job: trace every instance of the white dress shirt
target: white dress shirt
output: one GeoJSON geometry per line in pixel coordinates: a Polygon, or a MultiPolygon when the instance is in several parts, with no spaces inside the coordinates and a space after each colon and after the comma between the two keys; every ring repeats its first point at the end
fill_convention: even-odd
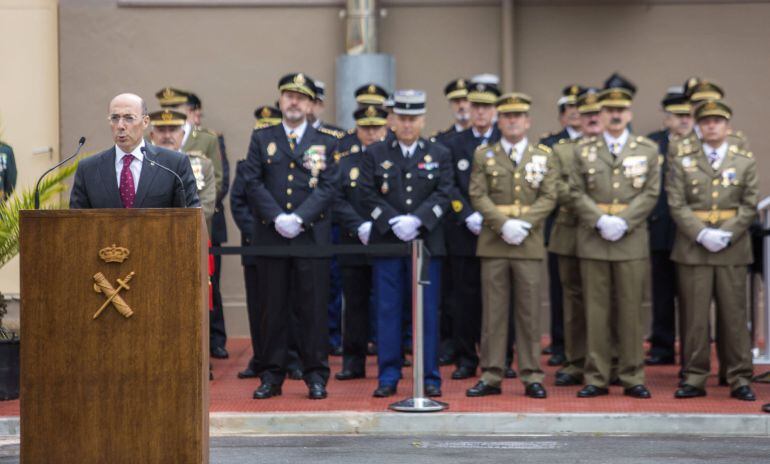
{"type": "Polygon", "coordinates": [[[515,144],[512,144],[503,137],[501,140],[501,144],[504,150],[509,156],[513,156],[512,160],[515,161],[516,167],[520,164],[525,150],[528,145],[528,141],[527,137],[522,138],[520,141],[515,144]]]}
{"type": "Polygon", "coordinates": [[[411,158],[414,154],[416,150],[417,145],[417,141],[413,142],[411,145],[407,146],[403,144],[403,143],[399,141],[399,145],[402,151],[403,156],[406,158],[411,158]]]}
{"type": "Polygon", "coordinates": [[[582,134],[581,132],[574,129],[570,126],[566,126],[565,128],[567,132],[570,139],[571,140],[575,140],[583,135],[582,134]]]}
{"type": "Polygon", "coordinates": [[[180,146],[180,153],[185,144],[189,137],[192,131],[192,126],[189,122],[185,122],[185,123],[183,127],[184,133],[181,145],[180,146]]]}
{"type": "Polygon", "coordinates": [[[726,156],[728,149],[728,142],[724,142],[719,148],[714,148],[704,142],[703,149],[713,169],[718,170],[726,156]],[[712,162],[711,158],[713,153],[716,153],[716,159],[712,162]]]}
{"type": "Polygon", "coordinates": [[[296,147],[300,144],[308,125],[306,118],[300,125],[295,128],[291,128],[286,125],[285,122],[282,122],[282,125],[285,131],[287,138],[289,138],[289,134],[293,132],[296,136],[296,147]]]}
{"type": "Polygon", "coordinates": [[[610,152],[615,156],[619,155],[626,143],[630,135],[628,129],[625,129],[621,135],[617,138],[615,138],[606,131],[603,133],[604,139],[610,152]],[[617,150],[614,154],[612,150],[613,144],[618,144],[617,150]]]}
{"type": "MultiPolygon", "coordinates": [[[[145,142],[143,138],[140,143],[130,154],[134,156],[134,158],[129,166],[131,172],[133,177],[134,187],[134,191],[136,192],[138,188],[139,180],[144,156],[141,150],[141,148],[145,147],[145,142]]],[[[117,183],[120,189],[120,185],[121,174],[123,167],[123,158],[127,153],[120,148],[116,144],[115,148],[116,152],[115,163],[117,183]]]]}
{"type": "Polygon", "coordinates": [[[474,137],[477,138],[483,138],[486,142],[487,140],[488,142],[492,135],[493,131],[493,126],[489,126],[491,127],[483,134],[479,133],[475,127],[472,127],[472,132],[474,137]]]}

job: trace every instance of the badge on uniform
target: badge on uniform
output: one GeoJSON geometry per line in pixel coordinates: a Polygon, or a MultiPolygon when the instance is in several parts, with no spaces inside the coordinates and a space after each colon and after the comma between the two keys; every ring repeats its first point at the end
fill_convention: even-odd
{"type": "Polygon", "coordinates": [[[439,167],[439,163],[437,162],[426,162],[422,163],[418,163],[417,165],[418,169],[425,170],[431,170],[435,169],[439,167]]]}
{"type": "Polygon", "coordinates": [[[489,159],[494,158],[494,152],[492,150],[488,150],[485,154],[485,157],[489,159]]]}
{"type": "Polygon", "coordinates": [[[525,180],[535,189],[537,189],[541,183],[547,171],[547,157],[542,155],[533,155],[530,162],[525,165],[525,180]]]}
{"type": "Polygon", "coordinates": [[[737,174],[735,168],[730,168],[725,170],[721,173],[722,175],[722,181],[721,185],[725,188],[731,185],[737,184],[736,177],[737,179],[737,174]]]}
{"type": "Polygon", "coordinates": [[[624,170],[624,177],[632,179],[632,186],[638,189],[642,188],[646,180],[646,175],[648,171],[648,164],[646,156],[630,156],[623,159],[622,163],[624,170]]]}
{"type": "Polygon", "coordinates": [[[303,167],[311,172],[311,178],[309,181],[309,186],[314,189],[318,183],[318,174],[326,168],[326,162],[325,155],[326,147],[323,145],[312,145],[307,149],[303,155],[303,167]]]}
{"type": "Polygon", "coordinates": [[[382,168],[387,170],[394,165],[393,164],[390,160],[385,160],[380,164],[382,168]]]}
{"type": "Polygon", "coordinates": [[[469,161],[466,159],[459,159],[457,163],[457,168],[461,171],[466,171],[469,167],[469,161]]]}
{"type": "Polygon", "coordinates": [[[356,185],[356,181],[358,178],[360,174],[359,168],[357,167],[352,167],[349,173],[349,177],[351,181],[350,185],[351,187],[355,187],[356,185]]]}
{"type": "Polygon", "coordinates": [[[199,192],[205,187],[205,182],[201,158],[197,157],[190,157],[190,161],[193,174],[196,181],[196,187],[199,192]]]}
{"type": "Polygon", "coordinates": [[[359,151],[360,150],[358,145],[356,144],[354,144],[350,149],[350,153],[358,153],[359,151]]]}
{"type": "Polygon", "coordinates": [[[461,201],[457,200],[453,200],[451,203],[453,210],[455,213],[459,213],[462,211],[463,207],[463,205],[461,201]]]}

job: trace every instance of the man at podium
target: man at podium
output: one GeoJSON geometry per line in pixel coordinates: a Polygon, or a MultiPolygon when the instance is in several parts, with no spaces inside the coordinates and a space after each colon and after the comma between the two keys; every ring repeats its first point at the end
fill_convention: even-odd
{"type": "Polygon", "coordinates": [[[108,118],[115,146],[81,161],[76,172],[70,199],[70,209],[104,208],[141,208],[196,207],[200,206],[195,178],[188,157],[180,153],[151,145],[145,145],[143,135],[149,124],[149,118],[146,106],[142,98],[134,94],[120,94],[110,101],[108,118]]]}

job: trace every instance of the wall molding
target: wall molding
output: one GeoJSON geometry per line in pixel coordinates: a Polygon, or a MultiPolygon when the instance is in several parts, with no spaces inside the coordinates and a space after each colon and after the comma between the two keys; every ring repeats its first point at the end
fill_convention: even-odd
{"type": "MultiPolygon", "coordinates": [[[[205,7],[210,8],[233,7],[336,7],[345,8],[346,0],[117,0],[117,6],[122,7],[205,7]]],[[[674,5],[767,4],[770,0],[630,0],[620,3],[616,0],[515,0],[515,6],[637,6],[674,5]]],[[[504,0],[379,0],[379,6],[386,7],[419,6],[447,7],[456,6],[494,6],[501,5],[504,0]]]]}

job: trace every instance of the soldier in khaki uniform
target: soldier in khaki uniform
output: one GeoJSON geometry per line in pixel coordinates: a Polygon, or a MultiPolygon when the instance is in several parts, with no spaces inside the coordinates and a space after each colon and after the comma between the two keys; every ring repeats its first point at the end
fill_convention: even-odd
{"type": "Polygon", "coordinates": [[[600,93],[601,110],[605,131],[600,137],[590,137],[579,143],[575,165],[570,177],[573,206],[580,222],[577,232],[577,253],[580,262],[587,327],[587,351],[584,376],[586,386],[578,392],[578,397],[588,398],[609,394],[612,351],[611,322],[614,317],[618,333],[617,351],[619,380],[624,388],[624,394],[636,398],[651,398],[650,393],[644,385],[643,358],[643,335],[641,306],[648,269],[649,248],[646,220],[659,195],[659,171],[657,145],[647,138],[631,134],[627,128],[632,116],[631,110],[632,92],[625,87],[610,87],[600,93]]]}
{"type": "Polygon", "coordinates": [[[751,154],[728,142],[729,121],[732,114],[730,108],[720,100],[701,103],[694,112],[702,137],[702,144],[698,150],[672,159],[666,185],[671,213],[677,225],[677,233],[671,258],[676,262],[680,293],[679,299],[684,317],[684,379],[682,387],[674,393],[677,399],[706,396],[705,385],[710,370],[709,316],[712,297],[716,302],[716,316],[720,349],[732,397],[752,402],[756,398],[750,387],[753,369],[750,348],[750,335],[747,329],[746,282],[747,267],[752,261],[751,239],[747,231],[756,214],[758,187],[755,160],[751,154]]]}
{"type": "Polygon", "coordinates": [[[577,233],[578,219],[572,210],[569,183],[569,176],[574,169],[578,143],[584,137],[596,137],[602,133],[603,128],[599,114],[601,107],[599,102],[597,89],[588,88],[577,97],[577,108],[580,115],[581,135],[579,139],[563,138],[554,145],[552,158],[554,169],[558,174],[557,182],[558,208],[547,251],[557,255],[559,276],[563,290],[565,363],[563,368],[556,372],[555,386],[566,386],[582,384],[583,378],[583,370],[586,353],[586,321],[579,261],[577,257],[577,233]]]}
{"type": "Polygon", "coordinates": [[[510,312],[510,294],[514,293],[513,316],[515,320],[516,343],[520,378],[526,387],[525,394],[533,398],[544,398],[548,395],[542,384],[544,374],[540,366],[540,279],[545,251],[543,236],[544,221],[556,204],[556,172],[551,163],[551,150],[543,145],[533,146],[528,140],[530,97],[519,93],[509,93],[497,100],[498,126],[502,134],[501,140],[491,146],[479,147],[474,154],[469,190],[472,206],[483,215],[483,227],[477,242],[477,254],[481,259],[482,302],[481,364],[483,373],[480,381],[466,392],[467,396],[482,396],[501,393],[500,387],[506,366],[506,353],[510,312]]]}
{"type": "MultiPolygon", "coordinates": [[[[151,126],[150,139],[154,145],[180,152],[181,143],[184,136],[183,128],[186,120],[186,114],[168,109],[164,109],[150,114],[150,122],[151,126]]],[[[196,183],[198,194],[207,224],[209,235],[211,231],[211,219],[214,213],[216,193],[214,179],[214,171],[212,162],[206,158],[196,154],[188,154],[196,183]]]]}

